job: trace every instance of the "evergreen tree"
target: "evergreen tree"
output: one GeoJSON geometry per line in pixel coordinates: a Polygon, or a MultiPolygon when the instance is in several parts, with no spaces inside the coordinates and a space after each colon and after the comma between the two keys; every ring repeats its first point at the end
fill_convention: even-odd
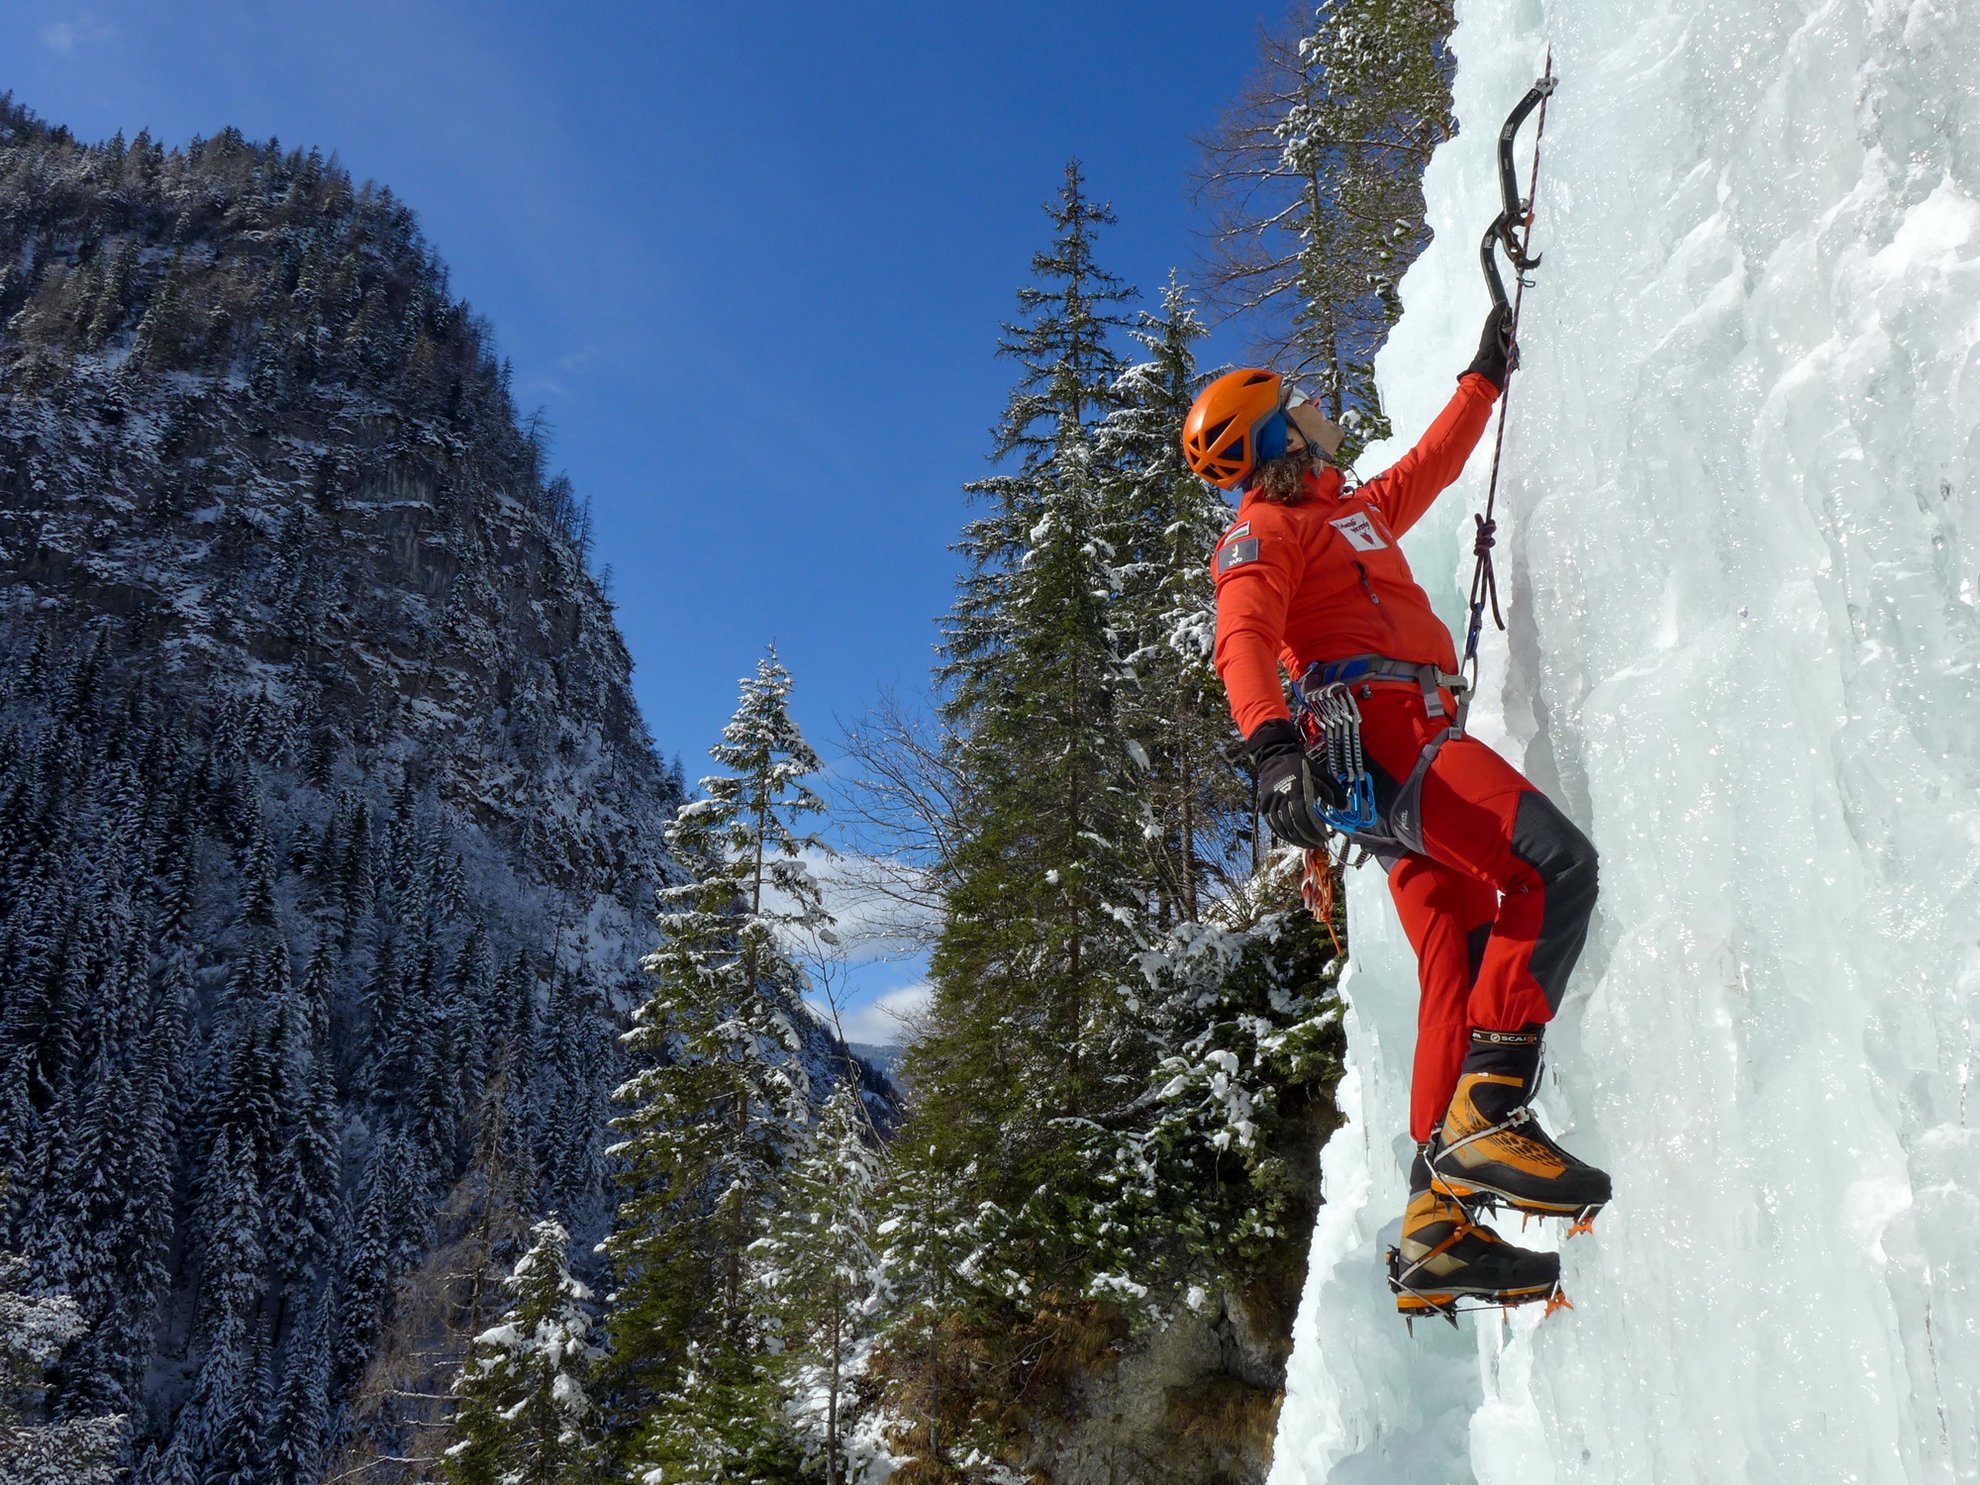
{"type": "Polygon", "coordinates": [[[946,1166],[939,1146],[913,1137],[913,1120],[889,1149],[884,1219],[876,1230],[882,1239],[880,1270],[880,1316],[885,1345],[874,1363],[888,1415],[901,1421],[894,1430],[896,1447],[941,1468],[969,1428],[975,1389],[984,1384],[974,1373],[975,1348],[964,1334],[971,1324],[968,1297],[981,1270],[976,1239],[980,1209],[969,1207],[961,1190],[972,1172],[957,1173],[946,1166]]]}
{"type": "Polygon", "coordinates": [[[408,1143],[394,1136],[381,1141],[371,1158],[359,1203],[344,1227],[338,1249],[343,1255],[343,1268],[337,1297],[332,1356],[332,1394],[341,1398],[355,1385],[371,1353],[379,1330],[389,1311],[393,1285],[399,1274],[400,1223],[411,1161],[408,1143]]]}
{"type": "Polygon", "coordinates": [[[80,1123],[65,1209],[60,1219],[69,1238],[66,1285],[81,1309],[90,1333],[64,1360],[64,1412],[132,1412],[140,1373],[130,1360],[110,1347],[123,1332],[118,1316],[137,1299],[125,1290],[134,1277],[122,1265],[141,1238],[145,1215],[140,1206],[137,1176],[147,1152],[131,1138],[132,1080],[120,1069],[104,1068],[99,1058],[93,1090],[80,1123]]]}
{"type": "Polygon", "coordinates": [[[1018,467],[975,488],[996,502],[991,516],[970,523],[962,543],[971,563],[945,634],[946,719],[958,735],[961,793],[954,806],[955,865],[941,937],[933,956],[934,1031],[910,1051],[907,1075],[919,1094],[908,1137],[934,1146],[949,1169],[970,1174],[972,1198],[1017,1215],[1024,1251],[997,1259],[1041,1286],[1082,1286],[1086,1257],[1064,1243],[1065,1213],[1090,1198],[1091,1171],[1079,1161],[1077,1128],[1109,1111],[1123,1091],[1118,992],[1133,948],[1121,918],[1147,896],[1138,796],[1119,709],[1125,677],[1117,647],[1102,470],[1095,456],[1096,421],[1116,406],[1120,362],[1107,337],[1119,318],[1104,311],[1128,293],[1094,263],[1094,232],[1113,217],[1087,200],[1076,164],[1052,217],[1054,246],[1033,260],[1038,282],[1019,293],[1028,321],[1008,330],[1002,347],[1025,367],[1000,426],[997,454],[1018,467]]]}
{"type": "Polygon", "coordinates": [[[268,1352],[265,1332],[257,1334],[253,1346],[211,1353],[202,1372],[199,1395],[200,1415],[207,1438],[204,1485],[261,1485],[264,1480],[263,1457],[266,1444],[268,1352]]]}
{"type": "Polygon", "coordinates": [[[275,1271],[292,1289],[311,1285],[324,1266],[334,1226],[339,1182],[339,1154],[336,1138],[338,1122],[333,1085],[326,1057],[319,1053],[308,1066],[296,1095],[284,1140],[273,1161],[268,1193],[268,1247],[275,1271]]]}
{"type": "Polygon", "coordinates": [[[319,1303],[295,1329],[286,1357],[269,1430],[269,1471],[283,1485],[310,1485],[322,1476],[329,1428],[329,1305],[319,1303]]]}
{"type": "Polygon", "coordinates": [[[134,236],[121,239],[107,271],[100,292],[92,304],[83,339],[83,349],[96,350],[114,333],[123,319],[138,257],[138,242],[134,236]]]}
{"type": "Polygon", "coordinates": [[[107,1485],[121,1474],[124,1419],[116,1415],[76,1418],[59,1423],[45,1421],[44,1374],[86,1330],[77,1306],[66,1294],[47,1292],[33,1283],[34,1274],[26,1258],[0,1252],[0,1462],[7,1485],[107,1485]]]}
{"type": "MultiPolygon", "coordinates": [[[[265,1228],[262,1197],[253,1148],[223,1126],[216,1134],[202,1200],[193,1225],[202,1247],[197,1332],[211,1365],[213,1356],[219,1352],[244,1353],[253,1343],[253,1332],[264,1284],[265,1228]]],[[[244,1370],[246,1358],[237,1354],[235,1359],[244,1370]]]]}
{"type": "Polygon", "coordinates": [[[181,254],[175,251],[164,277],[155,291],[139,327],[132,355],[132,362],[151,370],[168,370],[176,366],[182,356],[191,325],[191,313],[186,302],[185,273],[181,254]]]}
{"type": "Polygon", "coordinates": [[[839,1083],[822,1109],[808,1149],[792,1167],[780,1193],[779,1212],[770,1232],[756,1246],[756,1258],[780,1343],[778,1370],[800,1399],[822,1394],[822,1453],[827,1485],[836,1485],[846,1477],[840,1453],[842,1405],[855,1349],[868,1332],[878,1266],[874,1225],[880,1163],[873,1130],[854,1078],[839,1083]]]}
{"type": "MultiPolygon", "coordinates": [[[[781,1431],[766,1400],[759,1362],[765,1338],[751,1277],[751,1250],[769,1220],[782,1167],[806,1120],[809,1096],[792,1015],[803,978],[777,939],[780,927],[825,927],[823,907],[802,855],[816,840],[798,835],[791,821],[822,808],[805,781],[819,763],[787,713],[789,678],[772,652],[743,687],[741,704],[711,755],[730,772],[703,780],[704,799],[685,805],[668,835],[669,846],[691,877],[662,893],[664,944],[647,962],[654,986],[624,1041],[644,1065],[614,1096],[631,1110],[613,1123],[625,1138],[616,1148],[627,1193],[605,1245],[620,1283],[608,1313],[614,1386],[633,1410],[649,1409],[682,1386],[693,1346],[706,1407],[729,1416],[731,1428],[766,1440],[781,1431]]],[[[664,1406],[631,1451],[660,1470],[670,1450],[665,1420],[686,1416],[664,1406]]]]}
{"type": "Polygon", "coordinates": [[[574,975],[566,970],[554,980],[541,1017],[538,1055],[530,1071],[533,1107],[528,1122],[539,1172],[536,1209],[560,1209],[589,1201],[601,1183],[606,1162],[603,1135],[609,1116],[609,1098],[599,1098],[600,1078],[614,1063],[602,1016],[594,999],[581,992],[574,975]]]}
{"type": "Polygon", "coordinates": [[[1047,477],[1084,456],[1092,425],[1111,408],[1121,363],[1110,334],[1127,322],[1118,307],[1136,292],[1098,265],[1094,253],[1098,232],[1116,221],[1110,208],[1090,200],[1080,163],[1069,161],[1059,199],[1045,208],[1054,233],[1051,246],[1033,256],[1034,282],[1017,291],[1022,320],[1004,327],[998,354],[1017,361],[1023,371],[996,426],[991,459],[1015,466],[966,487],[989,511],[966,525],[960,546],[969,564],[944,625],[945,678],[955,693],[954,710],[968,712],[995,699],[1010,670],[1007,646],[1010,593],[1044,511],[1047,477]]]}
{"type": "Polygon", "coordinates": [[[505,1282],[515,1300],[499,1324],[477,1336],[453,1390],[459,1402],[453,1428],[460,1438],[446,1452],[445,1477],[456,1485],[582,1485],[595,1479],[596,1413],[585,1389],[596,1350],[587,1339],[593,1322],[584,1307],[591,1291],[571,1277],[566,1263],[569,1235],[554,1217],[531,1228],[531,1245],[505,1282]]]}
{"type": "Polygon", "coordinates": [[[107,1372],[118,1377],[124,1395],[136,1400],[160,1305],[168,1295],[172,1278],[170,1260],[177,1215],[177,1166],[180,1150],[181,1098],[191,1079],[183,1065],[189,1032],[182,983],[173,976],[155,1010],[141,1056],[129,1120],[120,1133],[128,1146],[130,1167],[125,1215],[118,1232],[113,1266],[117,1288],[109,1311],[90,1340],[93,1347],[100,1344],[107,1372]]]}
{"type": "Polygon", "coordinates": [[[777,1385],[759,1364],[727,1350],[690,1343],[678,1385],[655,1400],[631,1454],[631,1477],[642,1485],[796,1485],[803,1479],[800,1443],[783,1416],[783,1401],[777,1385]]]}
{"type": "Polygon", "coordinates": [[[1146,1035],[1163,1056],[1149,1071],[1139,1119],[1093,1142],[1093,1159],[1109,1167],[1110,1200],[1097,1213],[1097,1226],[1130,1235],[1123,1270],[1150,1293],[1173,1293],[1187,1284],[1214,1285],[1253,1274],[1272,1261],[1290,1230],[1289,1213],[1303,1180],[1286,1160],[1286,1147],[1315,1099],[1339,1076],[1343,1050],[1336,982],[1344,962],[1325,931],[1297,899],[1298,856],[1284,852],[1252,886],[1249,917],[1242,898],[1226,901],[1208,922],[1186,922],[1151,942],[1142,956],[1146,1035]]]}
{"type": "Polygon", "coordinates": [[[1143,314],[1132,335],[1148,355],[1120,378],[1123,403],[1099,435],[1101,462],[1111,475],[1108,508],[1117,595],[1112,618],[1131,680],[1120,698],[1121,726],[1140,777],[1141,825],[1157,933],[1200,916],[1212,887],[1230,888],[1249,862],[1234,851],[1249,827],[1249,800],[1221,681],[1214,670],[1215,593],[1208,559],[1231,514],[1222,494],[1199,479],[1183,463],[1177,433],[1200,386],[1193,346],[1207,333],[1180,283],[1172,275],[1159,316],[1143,314]]]}

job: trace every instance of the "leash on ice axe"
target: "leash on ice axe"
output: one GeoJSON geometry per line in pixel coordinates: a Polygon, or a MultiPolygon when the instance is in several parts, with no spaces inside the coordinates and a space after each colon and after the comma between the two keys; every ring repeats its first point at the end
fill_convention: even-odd
{"type": "Polygon", "coordinates": [[[1506,385],[1500,399],[1487,502],[1483,515],[1475,515],[1474,564],[1467,635],[1460,671],[1475,685],[1478,665],[1477,652],[1487,603],[1497,629],[1504,631],[1491,555],[1495,532],[1494,512],[1513,371],[1517,366],[1518,325],[1524,288],[1532,284],[1526,273],[1539,265],[1542,257],[1529,251],[1547,103],[1557,86],[1549,48],[1543,74],[1509,114],[1498,136],[1498,161],[1502,209],[1485,232],[1480,249],[1481,264],[1495,307],[1510,314],[1506,385]],[[1533,160],[1527,195],[1520,198],[1513,154],[1514,140],[1526,119],[1538,108],[1533,160]],[[1501,248],[1514,269],[1515,291],[1510,301],[1496,260],[1501,248]]]}

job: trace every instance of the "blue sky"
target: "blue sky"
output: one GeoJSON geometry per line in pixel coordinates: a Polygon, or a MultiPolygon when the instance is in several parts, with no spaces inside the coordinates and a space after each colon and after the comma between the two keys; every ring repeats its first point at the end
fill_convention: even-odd
{"type": "MultiPolygon", "coordinates": [[[[1285,14],[1275,3],[736,4],[280,3],[243,0],[81,5],[8,0],[2,90],[87,139],[147,127],[168,145],[233,124],[250,136],[321,148],[405,199],[451,268],[453,287],[493,321],[524,411],[540,404],[554,429],[553,459],[590,498],[643,708],[660,746],[695,776],[763,646],[773,639],[794,675],[796,716],[823,754],[880,687],[922,684],[956,570],[948,548],[967,512],[959,486],[979,475],[1012,375],[994,342],[1049,226],[1040,210],[1074,154],[1121,221],[1101,242],[1103,262],[1154,300],[1171,266],[1189,273],[1200,245],[1188,188],[1195,147],[1255,63],[1257,27],[1285,14]]],[[[909,969],[862,975],[863,994],[897,988],[909,969]]],[[[1210,354],[1236,355],[1241,343],[1219,336],[1210,354]]]]}

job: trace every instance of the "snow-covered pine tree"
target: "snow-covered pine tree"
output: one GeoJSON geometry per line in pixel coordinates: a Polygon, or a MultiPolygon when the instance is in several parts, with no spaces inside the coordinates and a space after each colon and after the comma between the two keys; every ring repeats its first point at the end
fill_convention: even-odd
{"type": "Polygon", "coordinates": [[[967,1433],[975,1399],[971,1378],[971,1348],[962,1342],[968,1307],[964,1298],[979,1273],[969,1265],[977,1249],[974,1211],[965,1204],[957,1174],[944,1166],[938,1146],[902,1135],[889,1147],[883,1218],[874,1231],[880,1242],[879,1322],[882,1341],[868,1368],[879,1383],[882,1408],[895,1423],[891,1431],[896,1453],[927,1461],[938,1472],[948,1461],[948,1450],[967,1433]]]}
{"type": "Polygon", "coordinates": [[[323,1475],[330,1420],[329,1394],[329,1321],[332,1309],[326,1296],[292,1327],[269,1427],[268,1464],[275,1479],[287,1485],[311,1485],[323,1475]]]}
{"type": "Polygon", "coordinates": [[[339,1122],[327,1051],[319,1044],[312,1059],[300,1068],[295,1088],[286,1091],[288,1107],[282,1141],[270,1163],[268,1187],[269,1250],[276,1272],[290,1292],[301,1297],[325,1271],[336,1220],[340,1180],[339,1122]]]}
{"type": "Polygon", "coordinates": [[[727,772],[702,780],[703,798],[684,806],[667,837],[689,879],[661,892],[663,944],[646,962],[654,987],[623,1040],[643,1066],[614,1095],[630,1111],[614,1121],[625,1196],[604,1246],[618,1279],[607,1313],[620,1456],[656,1481],[670,1481],[681,1428],[716,1428],[740,1480],[757,1460],[783,1456],[786,1431],[762,1372],[763,1333],[749,1251],[765,1229],[786,1158],[802,1139],[810,1104],[794,1021],[803,975],[779,942],[781,930],[830,928],[803,853],[820,845],[793,823],[823,808],[805,780],[821,766],[787,712],[790,678],[772,651],[743,686],[741,704],[711,755],[727,772]],[[694,1405],[665,1403],[678,1396],[693,1356],[694,1405]]]}
{"type": "MultiPolygon", "coordinates": [[[[45,1417],[44,1374],[86,1330],[79,1308],[67,1293],[51,1293],[33,1282],[36,1276],[26,1257],[0,1251],[0,1467],[0,1477],[9,1485],[107,1485],[122,1474],[126,1420],[118,1415],[75,1417],[57,1423],[45,1417]]],[[[6,1179],[0,1175],[0,1196],[5,1195],[6,1179]]]]}
{"type": "Polygon", "coordinates": [[[1023,322],[1008,328],[1000,348],[1024,367],[998,430],[997,454],[1017,467],[972,487],[993,509],[966,527],[961,545],[970,562],[944,630],[945,717],[957,736],[961,792],[954,809],[955,858],[945,921],[933,958],[932,1031],[910,1050],[906,1074],[916,1098],[904,1135],[969,1183],[967,1206],[988,1202],[1013,1215],[1022,1250],[998,1255],[988,1267],[1013,1270],[1037,1290],[1081,1291],[1090,1256],[1068,1242],[1067,1212],[1094,1198],[1078,1129],[1109,1112],[1135,1076],[1121,1067],[1119,987],[1127,980],[1132,935],[1121,920],[1147,897],[1138,787],[1118,709],[1124,680],[1113,623],[1112,573],[1094,439],[1096,422],[1116,406],[1121,363],[1109,340],[1127,291],[1095,262],[1095,236],[1113,214],[1090,200],[1076,162],[1057,203],[1047,208],[1054,241],[1033,260],[1035,282],[1019,291],[1023,322]]]}
{"type": "Polygon", "coordinates": [[[649,1407],[630,1475],[636,1485],[805,1485],[800,1446],[794,1431],[782,1424],[784,1401],[778,1383],[758,1364],[744,1364],[733,1352],[692,1342],[686,1349],[679,1381],[649,1407]]]}
{"type": "Polygon", "coordinates": [[[1312,1107],[1339,1075],[1343,1046],[1336,982],[1344,961],[1298,898],[1299,857],[1280,852],[1247,891],[1222,900],[1202,921],[1184,922],[1151,941],[1140,958],[1147,1036],[1164,1054],[1151,1072],[1138,1119],[1095,1144],[1094,1158],[1108,1165],[1111,1200],[1101,1215],[1109,1226],[1132,1234],[1132,1277],[1158,1301],[1189,1286],[1237,1288],[1256,1280],[1269,1264],[1283,1265],[1304,1227],[1294,1209],[1306,1182],[1292,1162],[1313,1154],[1304,1143],[1312,1107]]]}
{"type": "Polygon", "coordinates": [[[252,1143],[224,1126],[217,1132],[207,1168],[205,1187],[192,1226],[202,1248],[196,1334],[204,1350],[239,1349],[250,1345],[263,1284],[266,1259],[264,1203],[252,1143]]]}
{"type": "Polygon", "coordinates": [[[568,1265],[569,1234],[554,1216],[532,1226],[530,1247],[504,1282],[514,1300],[498,1324],[477,1336],[453,1390],[459,1402],[453,1425],[458,1439],[445,1451],[445,1476],[454,1485],[585,1485],[597,1478],[598,1417],[586,1388],[598,1350],[588,1339],[593,1321],[585,1306],[592,1292],[572,1277],[568,1265]]]}
{"type": "Polygon", "coordinates": [[[529,1070],[536,1106],[529,1120],[534,1138],[538,1174],[535,1210],[576,1211],[582,1201],[587,1222],[594,1215],[592,1199],[606,1164],[604,1137],[610,1112],[609,1098],[599,1093],[601,1071],[624,1065],[616,1059],[604,1018],[589,996],[582,995],[570,976],[560,974],[554,982],[543,1010],[535,1065],[529,1070]]]}
{"type": "Polygon", "coordinates": [[[335,1300],[336,1321],[332,1328],[332,1396],[341,1400],[356,1386],[374,1349],[381,1326],[389,1313],[393,1286],[400,1273],[398,1216],[405,1203],[412,1153],[407,1142],[396,1135],[381,1140],[371,1155],[362,1186],[348,1205],[334,1245],[343,1258],[335,1300]]]}
{"type": "Polygon", "coordinates": [[[875,1134],[855,1077],[848,1077],[836,1087],[822,1108],[809,1145],[784,1179],[772,1228],[754,1249],[760,1280],[780,1344],[777,1367],[809,1428],[816,1428],[827,1485],[837,1485],[847,1477],[841,1455],[842,1413],[851,1362],[870,1330],[878,1273],[876,1210],[881,1164],[875,1134]]]}
{"type": "Polygon", "coordinates": [[[1034,282],[1017,290],[1022,322],[1005,326],[997,350],[1024,369],[996,426],[991,459],[1011,466],[965,487],[986,511],[966,524],[959,546],[969,561],[953,607],[943,622],[944,679],[953,694],[951,713],[971,714],[980,705],[994,701],[1007,677],[1006,654],[1011,586],[1021,569],[1043,511],[1042,477],[1082,452],[1091,427],[1114,406],[1115,382],[1124,365],[1111,343],[1112,332],[1128,323],[1120,307],[1137,292],[1100,266],[1093,253],[1099,230],[1116,222],[1110,207],[1091,200],[1079,160],[1069,161],[1059,199],[1044,207],[1054,235],[1051,245],[1033,256],[1034,282]]]}

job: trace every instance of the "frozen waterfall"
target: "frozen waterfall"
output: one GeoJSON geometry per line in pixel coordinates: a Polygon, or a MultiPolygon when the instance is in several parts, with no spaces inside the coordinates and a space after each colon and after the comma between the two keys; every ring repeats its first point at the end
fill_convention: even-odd
{"type": "MultiPolygon", "coordinates": [[[[1980,1044],[1980,592],[1980,0],[1461,1],[1455,42],[1461,137],[1439,151],[1426,180],[1435,244],[1404,282],[1405,315],[1378,368],[1401,437],[1425,428],[1469,356],[1486,304],[1476,243],[1494,208],[1497,124],[1552,55],[1562,84],[1549,109],[1534,245],[1546,255],[1526,301],[1500,497],[1501,572],[1511,633],[1488,636],[1474,731],[1506,752],[1591,832],[1603,855],[1596,931],[1552,1036],[1541,1111],[1564,1143],[1615,1175],[1617,1201],[1563,1256],[1572,1312],[1485,1314],[1405,1332],[1382,1279],[1379,1234],[1403,1209],[1414,968],[1375,868],[1354,880],[1348,1121],[1324,1152],[1325,1189],[1272,1476],[1274,1485],[1332,1482],[1944,1482],[1980,1480],[1980,1044]]],[[[1490,439],[1409,544],[1411,561],[1460,635],[1470,518],[1482,499],[1490,439]]]]}

